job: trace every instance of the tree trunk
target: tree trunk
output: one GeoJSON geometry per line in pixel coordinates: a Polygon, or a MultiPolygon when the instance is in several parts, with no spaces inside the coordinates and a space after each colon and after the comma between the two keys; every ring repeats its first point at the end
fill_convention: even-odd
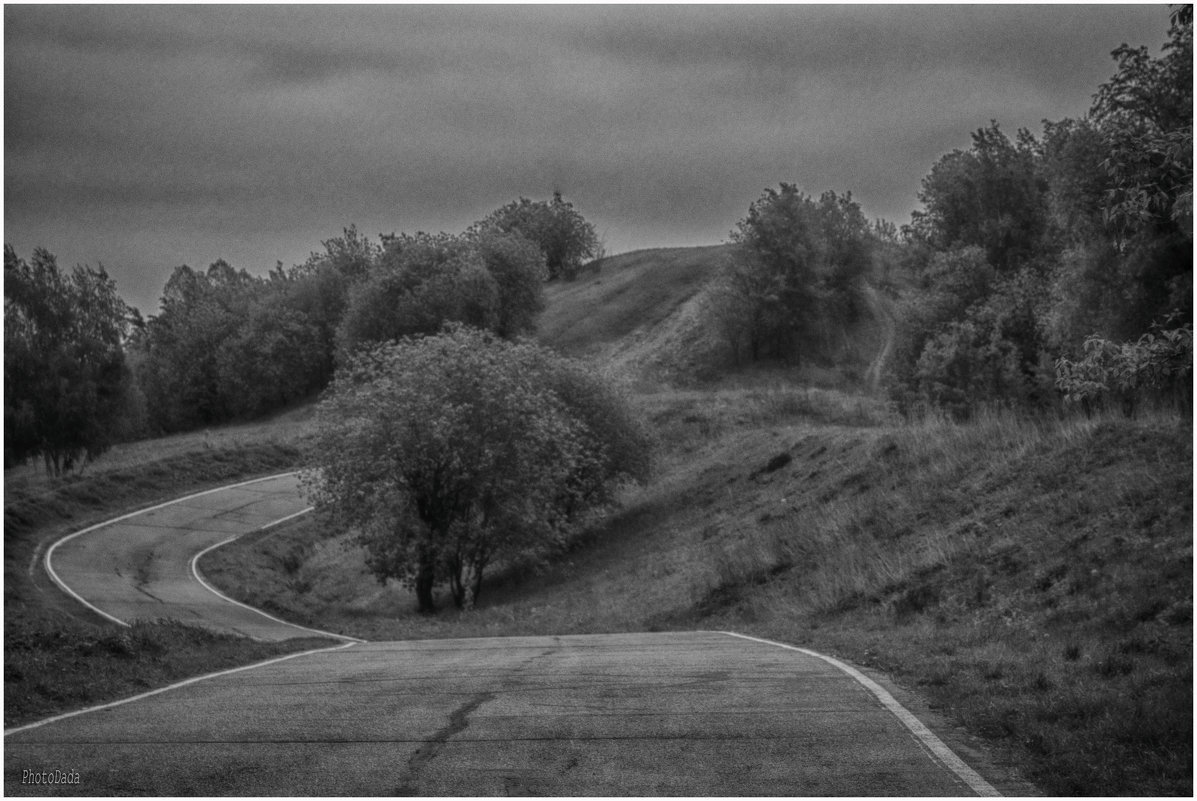
{"type": "Polygon", "coordinates": [[[434,614],[436,610],[433,594],[433,590],[435,575],[434,565],[429,558],[425,557],[421,559],[416,581],[416,592],[419,612],[423,614],[434,614]]]}
{"type": "Polygon", "coordinates": [[[451,594],[456,608],[460,610],[464,608],[466,591],[463,575],[463,562],[460,558],[456,558],[449,564],[449,574],[451,594]]]}
{"type": "Polygon", "coordinates": [[[483,565],[478,565],[473,576],[472,605],[476,604],[480,593],[483,575],[483,565]]]}

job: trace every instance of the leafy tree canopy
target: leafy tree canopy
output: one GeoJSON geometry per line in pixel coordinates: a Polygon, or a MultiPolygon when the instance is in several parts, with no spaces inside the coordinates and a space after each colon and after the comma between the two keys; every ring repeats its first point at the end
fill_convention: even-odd
{"type": "Polygon", "coordinates": [[[378,267],[352,288],[338,333],[339,351],[344,359],[362,345],[436,333],[447,323],[461,323],[511,338],[534,330],[536,316],[543,307],[543,283],[546,272],[544,258],[540,250],[520,233],[487,228],[461,235],[416,233],[385,236],[378,267]]]}
{"type": "Polygon", "coordinates": [[[816,349],[818,333],[828,319],[851,320],[859,311],[857,281],[869,267],[876,237],[852,195],[825,191],[816,201],[792,184],[782,183],[779,189],[766,189],[729,236],[740,247],[739,253],[724,272],[715,288],[714,313],[737,354],[744,339],[753,360],[769,356],[798,360],[801,348],[816,349]]]}
{"type": "Polygon", "coordinates": [[[925,209],[913,213],[909,232],[939,250],[971,246],[982,247],[990,264],[1000,271],[1013,271],[1034,254],[1043,234],[1046,222],[1045,185],[1035,170],[1038,144],[1028,131],[1020,130],[1015,141],[1011,141],[994,121],[972,134],[973,145],[969,150],[956,150],[942,157],[923,180],[919,198],[925,209]]]}
{"type": "Polygon", "coordinates": [[[1132,48],[1124,44],[1112,52],[1119,69],[1096,93],[1090,116],[1108,139],[1109,157],[1104,163],[1114,185],[1107,192],[1108,221],[1125,237],[1143,230],[1177,231],[1192,240],[1192,104],[1192,22],[1191,5],[1176,10],[1161,56],[1153,58],[1145,46],[1132,48]]]}
{"type": "Polygon", "coordinates": [[[595,228],[556,190],[551,201],[534,201],[522,197],[496,210],[474,226],[474,232],[490,228],[509,233],[518,233],[538,246],[544,256],[549,279],[563,278],[571,279],[576,276],[584,262],[599,255],[601,248],[595,228]]]}
{"type": "Polygon", "coordinates": [[[644,477],[647,440],[633,419],[593,377],[534,345],[510,343],[465,326],[454,326],[439,335],[382,344],[358,351],[338,375],[318,410],[318,436],[312,452],[313,470],[306,479],[316,506],[344,526],[355,528],[368,553],[368,565],[380,581],[399,579],[414,587],[422,611],[434,610],[434,586],[447,583],[458,607],[470,606],[479,593],[484,569],[495,561],[535,558],[553,547],[582,512],[606,502],[612,484],[644,477]]]}
{"type": "Polygon", "coordinates": [[[69,274],[62,274],[53,255],[41,248],[35,249],[30,263],[17,256],[11,246],[5,245],[4,371],[5,375],[5,464],[11,465],[40,454],[49,473],[59,475],[108,449],[129,381],[121,343],[127,331],[130,312],[103,268],[77,267],[69,274]]]}

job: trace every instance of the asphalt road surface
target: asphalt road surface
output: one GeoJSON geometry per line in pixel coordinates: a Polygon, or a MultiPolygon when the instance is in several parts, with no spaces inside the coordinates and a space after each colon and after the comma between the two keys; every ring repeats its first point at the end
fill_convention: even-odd
{"type": "Polygon", "coordinates": [[[194,567],[195,557],[211,547],[302,512],[308,506],[298,490],[298,478],[292,473],[193,495],[102,524],[62,540],[49,550],[46,567],[60,587],[105,617],[125,623],[137,620],[171,619],[264,640],[279,640],[312,635],[311,630],[288,624],[224,598],[200,581],[194,567]]]}
{"type": "MultiPolygon", "coordinates": [[[[104,707],[5,732],[4,789],[6,795],[679,795],[991,795],[996,791],[868,678],[818,654],[725,633],[692,632],[334,644],[330,648],[231,671],[104,707]]],[[[196,581],[189,568],[194,555],[224,538],[301,510],[292,479],[280,478],[195,497],[70,539],[56,547],[50,560],[62,583],[81,599],[112,616],[172,616],[271,639],[285,635],[284,624],[225,602],[196,581]]],[[[288,636],[311,635],[296,628],[288,636]]]]}

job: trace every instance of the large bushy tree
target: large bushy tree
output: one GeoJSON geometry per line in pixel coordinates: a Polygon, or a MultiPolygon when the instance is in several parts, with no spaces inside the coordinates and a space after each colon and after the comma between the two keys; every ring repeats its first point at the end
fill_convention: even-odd
{"type": "Polygon", "coordinates": [[[1111,226],[1123,237],[1146,233],[1175,232],[1192,237],[1192,119],[1193,87],[1192,18],[1191,5],[1177,9],[1161,55],[1153,58],[1145,46],[1134,48],[1124,44],[1112,53],[1119,67],[1114,75],[1097,92],[1090,115],[1107,140],[1110,153],[1105,165],[1113,184],[1108,191],[1107,213],[1111,226]]]}
{"type": "Polygon", "coordinates": [[[472,239],[485,268],[494,280],[497,293],[497,313],[494,325],[495,332],[501,337],[510,338],[535,331],[537,317],[545,306],[543,285],[548,276],[544,256],[536,244],[517,232],[508,233],[489,229],[478,232],[472,239]]]}
{"type": "Polygon", "coordinates": [[[41,455],[48,472],[57,476],[103,453],[112,442],[128,389],[128,376],[122,346],[130,313],[104,269],[78,266],[68,275],[59,270],[55,256],[38,247],[28,263],[6,244],[4,296],[5,466],[41,455]]]}
{"type": "Polygon", "coordinates": [[[343,235],[322,241],[323,250],[312,253],[304,264],[292,268],[285,276],[289,279],[283,286],[285,294],[283,305],[302,316],[306,322],[317,330],[319,342],[319,358],[311,383],[317,387],[324,387],[332,379],[337,349],[337,331],[348,303],[351,288],[362,281],[376,268],[381,256],[381,245],[363,236],[352,225],[343,230],[343,235]]]}
{"type": "Polygon", "coordinates": [[[446,583],[458,607],[469,606],[479,594],[484,570],[497,560],[533,558],[552,548],[582,513],[606,502],[615,483],[643,478],[647,469],[648,438],[617,398],[592,375],[531,344],[514,344],[483,332],[456,325],[443,334],[362,348],[344,365],[318,410],[318,432],[307,481],[314,504],[341,525],[355,528],[366,550],[368,566],[381,582],[396,578],[414,587],[421,611],[435,609],[434,587],[446,583]]]}

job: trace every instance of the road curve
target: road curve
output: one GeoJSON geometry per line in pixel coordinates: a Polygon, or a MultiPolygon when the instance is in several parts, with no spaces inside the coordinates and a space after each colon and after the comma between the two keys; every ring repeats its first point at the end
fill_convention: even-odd
{"type": "Polygon", "coordinates": [[[106,618],[124,624],[137,620],[171,619],[263,640],[280,640],[325,633],[287,623],[225,598],[201,580],[194,566],[196,556],[211,547],[302,512],[308,506],[298,491],[298,477],[293,473],[255,480],[196,494],[121,517],[78,532],[58,541],[46,552],[45,565],[51,577],[65,591],[106,618]]]}
{"type": "MultiPolygon", "coordinates": [[[[817,653],[730,633],[693,632],[362,643],[358,641],[193,679],[136,697],[5,731],[4,790],[6,795],[683,795],[993,795],[998,793],[876,684],[850,667],[817,653]],[[37,781],[47,778],[74,780],[68,784],[37,781]]],[[[197,494],[84,530],[54,544],[45,565],[68,593],[112,619],[174,618],[266,640],[313,634],[226,599],[200,582],[192,567],[198,554],[228,539],[303,511],[295,477],[287,474],[197,494]]]]}
{"type": "Polygon", "coordinates": [[[588,795],[715,795],[958,796],[993,792],[987,784],[975,787],[943,763],[862,685],[816,656],[715,632],[504,638],[352,644],[214,678],[104,710],[6,734],[4,793],[102,795],[588,795]],[[73,785],[22,784],[22,777],[55,770],[78,779],[73,785]]]}

